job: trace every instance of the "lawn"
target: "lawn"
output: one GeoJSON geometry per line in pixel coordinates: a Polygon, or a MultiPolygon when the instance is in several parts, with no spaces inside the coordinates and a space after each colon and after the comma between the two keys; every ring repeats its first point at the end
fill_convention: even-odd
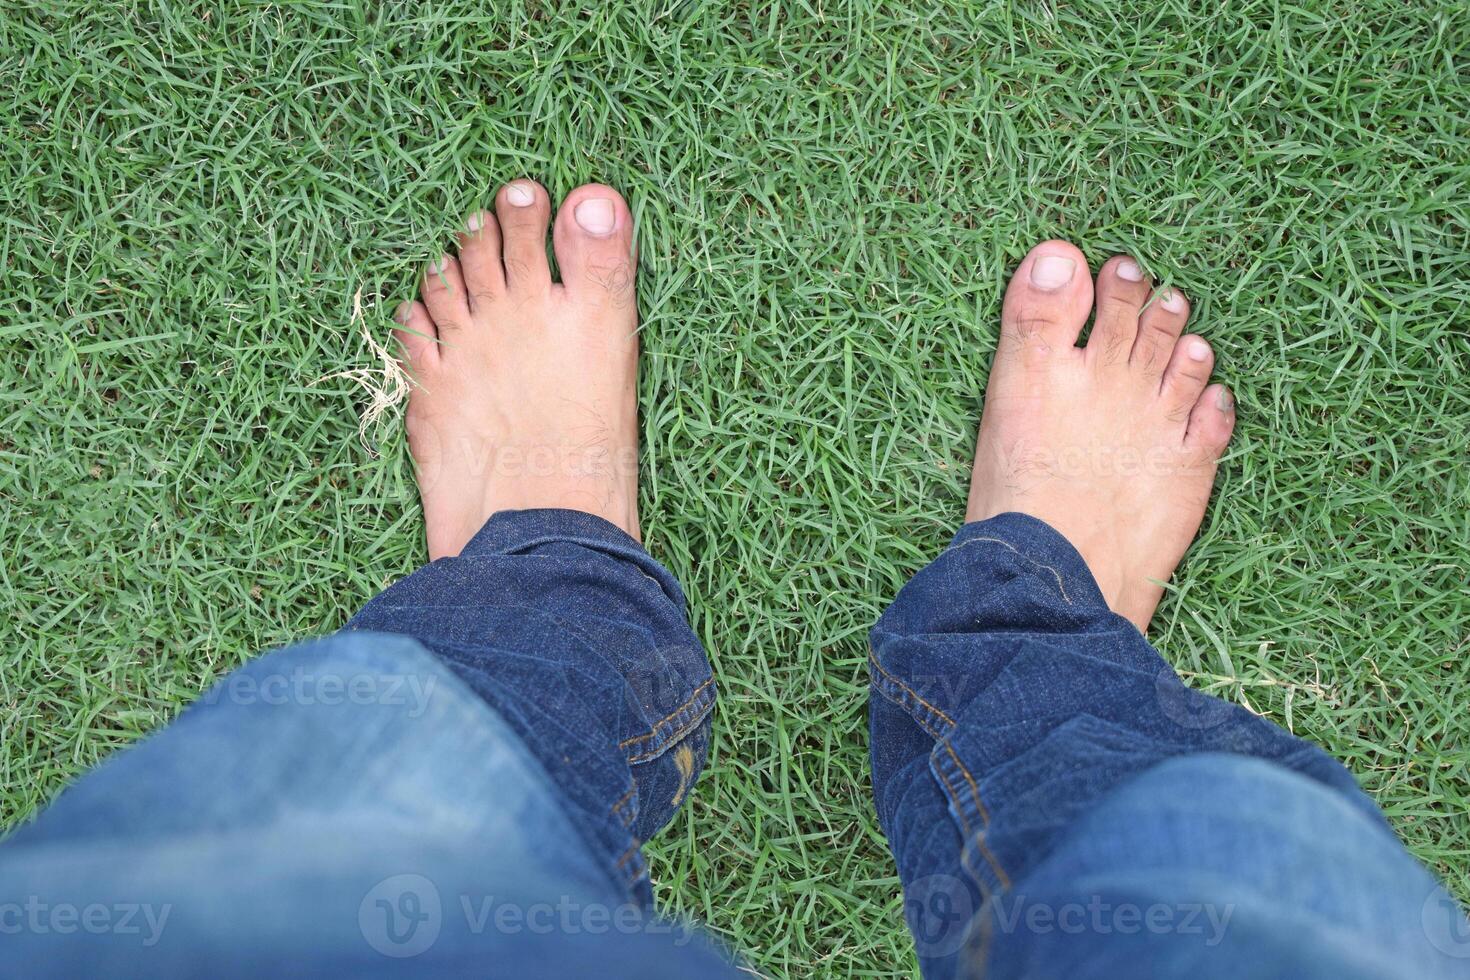
{"type": "Polygon", "coordinates": [[[9,1],[0,11],[0,541],[0,827],[25,819],[77,772],[163,723],[213,680],[261,649],[336,628],[373,593],[425,561],[416,493],[396,415],[358,437],[364,392],[333,373],[372,365],[352,310],[376,337],[453,228],[507,179],[529,173],[558,195],[591,178],[622,188],[639,219],[645,540],[682,581],[723,690],[710,765],[684,813],[649,850],[661,900],[704,921],[770,976],[912,974],[897,881],[867,797],[865,631],[906,579],[935,555],[962,518],[969,457],[1007,270],[1040,238],[1070,237],[1095,263],[1124,250],[1187,292],[1240,404],[1240,424],[1205,526],[1156,622],[1159,649],[1194,684],[1245,704],[1323,745],[1350,766],[1415,852],[1470,898],[1470,335],[1470,19],[1451,2],[1236,0],[1227,3],[717,4],[9,1]]]}

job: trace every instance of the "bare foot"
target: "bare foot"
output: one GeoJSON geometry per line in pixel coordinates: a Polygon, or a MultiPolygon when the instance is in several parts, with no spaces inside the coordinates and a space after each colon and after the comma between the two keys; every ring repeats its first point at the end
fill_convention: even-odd
{"type": "Polygon", "coordinates": [[[546,190],[530,180],[517,180],[499,190],[494,211],[471,214],[459,236],[458,258],[445,255],[426,270],[420,301],[399,307],[397,335],[417,383],[406,413],[410,448],[417,465],[431,559],[457,554],[493,513],[506,509],[557,508],[580,510],[605,518],[637,538],[637,334],[631,214],[621,196],[603,185],[585,185],[569,193],[557,213],[551,236],[562,281],[553,283],[545,247],[551,204],[546,190]]]}
{"type": "Polygon", "coordinates": [[[1096,320],[1086,347],[1075,346],[1093,305],[1094,287],[1084,255],[1070,243],[1049,240],[1033,249],[1015,271],[1004,300],[1000,345],[989,381],[978,441],[966,520],[975,521],[1013,510],[1039,518],[1063,534],[1085,559],[1111,609],[1145,630],[1170,577],[1201,524],[1220,456],[1234,427],[1234,402],[1223,385],[1208,385],[1214,354],[1202,337],[1182,334],[1189,306],[1178,290],[1156,296],[1134,260],[1112,257],[1097,274],[1096,320]]]}

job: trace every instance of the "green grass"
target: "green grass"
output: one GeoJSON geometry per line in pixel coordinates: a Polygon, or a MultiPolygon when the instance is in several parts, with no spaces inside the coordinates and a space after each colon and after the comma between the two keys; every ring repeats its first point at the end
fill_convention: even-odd
{"type": "Polygon", "coordinates": [[[882,607],[956,528],[1005,274],[1032,243],[1050,235],[1074,239],[1095,262],[1127,250],[1188,293],[1240,403],[1240,427],[1204,528],[1157,620],[1159,647],[1197,685],[1249,704],[1344,759],[1385,808],[1409,846],[1470,898],[1470,479],[1470,66],[1470,21],[1450,2],[1240,0],[1233,3],[669,4],[61,2],[9,2],[0,13],[0,541],[0,824],[21,821],[86,766],[164,722],[204,686],[260,649],[327,630],[425,558],[412,476],[396,424],[379,429],[380,459],[358,443],[360,391],[320,376],[369,363],[350,316],[358,292],[376,335],[460,218],[507,179],[529,173],[558,195],[589,178],[621,187],[640,221],[645,453],[642,508],[649,548],[682,579],[723,690],[711,763],[689,806],[650,851],[662,900],[703,920],[771,976],[888,975],[913,971],[897,884],[867,796],[865,633],[882,607]]]}

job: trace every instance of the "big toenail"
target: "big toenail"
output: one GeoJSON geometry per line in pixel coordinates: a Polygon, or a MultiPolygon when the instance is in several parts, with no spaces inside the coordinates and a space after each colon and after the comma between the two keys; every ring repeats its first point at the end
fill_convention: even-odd
{"type": "Polygon", "coordinates": [[[1162,302],[1163,308],[1174,313],[1180,313],[1184,311],[1185,307],[1185,303],[1183,295],[1176,290],[1169,290],[1163,295],[1162,302]]]}
{"type": "Polygon", "coordinates": [[[614,207],[611,201],[603,198],[590,198],[579,203],[574,210],[574,216],[577,223],[582,229],[590,234],[601,236],[609,235],[613,230],[615,221],[614,207]]]}
{"type": "Polygon", "coordinates": [[[1062,256],[1041,256],[1033,264],[1030,276],[1033,285],[1045,289],[1054,289],[1062,287],[1072,280],[1076,264],[1073,259],[1062,256]]]}
{"type": "Polygon", "coordinates": [[[466,227],[471,234],[478,233],[484,226],[484,220],[482,214],[477,212],[468,218],[466,222],[466,227]]]}
{"type": "Polygon", "coordinates": [[[1204,362],[1209,358],[1210,350],[1209,346],[1203,341],[1193,341],[1190,345],[1188,351],[1188,356],[1193,360],[1197,362],[1204,362]]]}
{"type": "Polygon", "coordinates": [[[1234,400],[1228,390],[1221,389],[1218,394],[1218,404],[1221,410],[1227,412],[1231,411],[1234,407],[1234,400]]]}
{"type": "Polygon", "coordinates": [[[518,207],[530,206],[535,200],[535,192],[529,184],[522,182],[513,182],[506,187],[506,198],[509,203],[518,207]]]}
{"type": "Polygon", "coordinates": [[[1123,279],[1132,282],[1138,282],[1142,280],[1143,276],[1141,268],[1132,260],[1124,260],[1117,264],[1116,271],[1118,276],[1123,279]]]}

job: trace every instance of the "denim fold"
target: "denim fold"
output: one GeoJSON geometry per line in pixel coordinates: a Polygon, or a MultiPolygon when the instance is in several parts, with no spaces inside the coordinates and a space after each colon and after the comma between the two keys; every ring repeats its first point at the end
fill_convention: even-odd
{"type": "Polygon", "coordinates": [[[684,594],[673,576],[625,532],[602,518],[578,511],[546,509],[496,512],[457,556],[433,561],[369,602],[344,628],[411,635],[437,656],[508,722],[563,792],[574,821],[638,899],[651,904],[652,894],[640,846],[670,820],[699,777],[707,756],[712,713],[717,693],[709,662],[687,623],[684,594]]]}

